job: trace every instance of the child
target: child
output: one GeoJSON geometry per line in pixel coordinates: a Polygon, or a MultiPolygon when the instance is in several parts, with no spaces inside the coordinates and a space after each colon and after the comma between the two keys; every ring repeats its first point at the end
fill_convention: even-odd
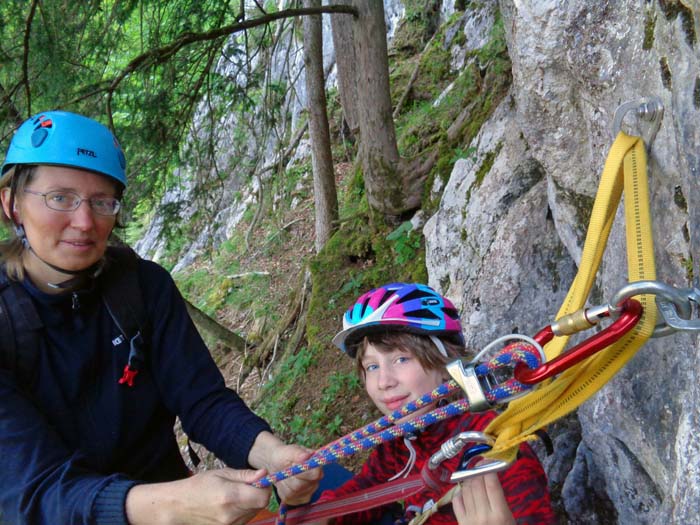
{"type": "MultiPolygon", "coordinates": [[[[357,363],[358,372],[372,401],[386,415],[429,392],[449,379],[444,365],[464,355],[464,341],[458,314],[451,302],[426,285],[393,283],[372,290],[362,295],[343,317],[343,330],[332,341],[357,363]]],[[[465,481],[461,491],[456,494],[454,512],[451,505],[445,505],[428,520],[429,524],[498,523],[502,524],[521,523],[544,524],[556,522],[550,503],[545,474],[537,458],[528,445],[522,445],[516,462],[507,471],[465,481]]],[[[460,432],[484,429],[495,416],[493,412],[468,413],[433,424],[419,433],[379,445],[371,454],[359,473],[339,488],[322,494],[321,500],[326,500],[421,472],[424,465],[446,440],[460,432]]],[[[433,506],[453,485],[447,480],[438,490],[427,489],[407,498],[398,513],[399,523],[408,523],[411,518],[433,506]]],[[[387,511],[396,511],[397,504],[390,509],[381,507],[336,518],[333,524],[376,524],[387,511]]],[[[461,458],[460,454],[441,465],[454,471],[461,458]]],[[[408,417],[433,410],[436,404],[424,408],[408,417]]]]}

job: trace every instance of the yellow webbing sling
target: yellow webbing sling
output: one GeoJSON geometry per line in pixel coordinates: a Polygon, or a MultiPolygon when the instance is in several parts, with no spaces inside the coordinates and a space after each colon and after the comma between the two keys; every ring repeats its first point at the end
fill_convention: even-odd
{"type": "MultiPolygon", "coordinates": [[[[597,273],[624,187],[624,199],[628,269],[629,282],[656,279],[650,216],[645,145],[642,139],[620,131],[609,151],[594,204],[578,272],[557,315],[557,320],[584,307],[597,273]]],[[[541,385],[525,397],[512,401],[504,412],[491,422],[485,432],[496,437],[496,443],[487,456],[508,461],[514,460],[518,444],[535,438],[534,432],[574,410],[595,393],[621,369],[653,333],[656,320],[655,300],[653,295],[642,295],[635,298],[643,305],[643,316],[635,327],[615,343],[541,385]]],[[[548,361],[563,352],[568,340],[568,335],[553,338],[544,348],[548,361]]]]}

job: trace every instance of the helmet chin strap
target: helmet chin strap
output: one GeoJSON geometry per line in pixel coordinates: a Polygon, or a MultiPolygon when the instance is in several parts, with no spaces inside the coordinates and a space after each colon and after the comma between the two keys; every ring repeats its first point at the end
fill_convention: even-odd
{"type": "Polygon", "coordinates": [[[22,225],[15,225],[15,232],[20,239],[25,248],[42,263],[57,272],[73,276],[69,279],[58,283],[46,282],[47,286],[56,289],[63,290],[76,288],[83,285],[100,274],[104,265],[104,258],[87,268],[82,270],[70,270],[62,268],[46,261],[35,252],[29,243],[26,233],[22,225]]]}
{"type": "Polygon", "coordinates": [[[77,288],[82,286],[92,279],[98,276],[102,271],[104,264],[104,259],[100,259],[99,261],[87,268],[82,270],[70,270],[64,269],[50,263],[42,258],[29,246],[29,251],[41,262],[52,269],[58,272],[74,276],[69,279],[58,283],[46,282],[47,285],[52,288],[62,290],[77,288]]]}

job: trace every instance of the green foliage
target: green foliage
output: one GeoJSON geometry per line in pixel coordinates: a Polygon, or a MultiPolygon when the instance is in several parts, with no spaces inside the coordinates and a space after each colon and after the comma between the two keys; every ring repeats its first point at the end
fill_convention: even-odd
{"type": "Polygon", "coordinates": [[[419,232],[413,229],[413,224],[409,221],[405,221],[396,229],[386,236],[386,239],[394,242],[393,250],[396,255],[396,262],[401,265],[406,264],[415,259],[418,254],[421,247],[422,238],[419,232]]]}
{"type": "Polygon", "coordinates": [[[309,368],[316,359],[314,353],[311,349],[302,349],[298,354],[286,354],[278,367],[274,382],[269,382],[263,387],[262,396],[265,400],[265,404],[257,408],[257,412],[269,422],[276,432],[294,436],[296,442],[313,447],[320,443],[320,436],[317,432],[318,429],[312,429],[309,419],[310,407],[297,407],[298,398],[297,392],[299,384],[305,378],[309,368]]]}
{"type": "Polygon", "coordinates": [[[433,53],[429,48],[421,58],[419,82],[428,82],[430,78],[424,71],[440,71],[440,80],[435,83],[431,92],[426,88],[415,88],[413,97],[396,121],[397,141],[401,155],[412,159],[435,155],[437,160],[426,181],[422,208],[427,215],[431,214],[438,204],[440,195],[432,195],[430,191],[436,178],[446,182],[457,159],[462,158],[474,158],[475,149],[469,144],[506,94],[511,82],[510,61],[508,57],[502,18],[497,16],[489,35],[489,39],[483,47],[467,54],[464,67],[460,71],[449,72],[449,50],[445,51],[441,42],[443,38],[439,33],[430,47],[439,50],[433,53]],[[433,101],[438,92],[443,95],[436,107],[433,101]],[[419,98],[422,92],[428,93],[426,100],[419,98]],[[445,92],[444,88],[451,83],[451,90],[445,92]]]}
{"type": "Polygon", "coordinates": [[[337,408],[339,403],[362,394],[363,390],[359,379],[354,372],[333,371],[326,377],[326,386],[319,390],[313,405],[300,406],[298,393],[300,384],[304,383],[311,368],[317,361],[316,352],[310,349],[304,349],[297,354],[285,358],[278,368],[278,373],[272,382],[263,387],[261,398],[266,401],[256,411],[267,420],[275,430],[289,440],[312,448],[316,448],[326,443],[329,435],[338,436],[345,420],[337,408]]]}
{"type": "Polygon", "coordinates": [[[404,19],[394,35],[393,47],[400,53],[400,57],[410,56],[416,52],[420,51],[435,31],[439,18],[439,2],[435,0],[404,0],[405,14],[404,19]]]}
{"type": "Polygon", "coordinates": [[[694,263],[692,255],[690,257],[681,259],[681,264],[685,271],[686,277],[688,283],[693,283],[695,279],[695,272],[694,263]]]}
{"type": "Polygon", "coordinates": [[[476,179],[476,185],[481,185],[484,179],[491,169],[494,161],[500,151],[502,147],[502,143],[499,142],[494,150],[487,152],[476,174],[475,181],[476,179]]]}
{"type": "Polygon", "coordinates": [[[653,48],[656,19],[655,13],[653,9],[647,9],[645,13],[644,34],[643,44],[642,48],[645,50],[649,50],[653,48]]]}

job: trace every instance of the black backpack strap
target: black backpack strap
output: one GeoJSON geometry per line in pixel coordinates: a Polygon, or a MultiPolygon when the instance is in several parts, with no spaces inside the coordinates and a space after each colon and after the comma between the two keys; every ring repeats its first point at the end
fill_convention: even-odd
{"type": "Polygon", "coordinates": [[[128,361],[124,369],[124,374],[118,383],[133,386],[135,378],[146,362],[146,341],[148,337],[148,322],[143,298],[138,280],[138,256],[130,247],[110,247],[107,251],[107,257],[102,282],[102,295],[105,306],[121,332],[130,344],[130,351],[128,361]]]}
{"type": "Polygon", "coordinates": [[[2,270],[0,272],[0,366],[15,373],[19,384],[28,391],[32,388],[36,375],[36,367],[40,346],[40,340],[43,324],[29,295],[20,283],[9,280],[2,270]]]}

